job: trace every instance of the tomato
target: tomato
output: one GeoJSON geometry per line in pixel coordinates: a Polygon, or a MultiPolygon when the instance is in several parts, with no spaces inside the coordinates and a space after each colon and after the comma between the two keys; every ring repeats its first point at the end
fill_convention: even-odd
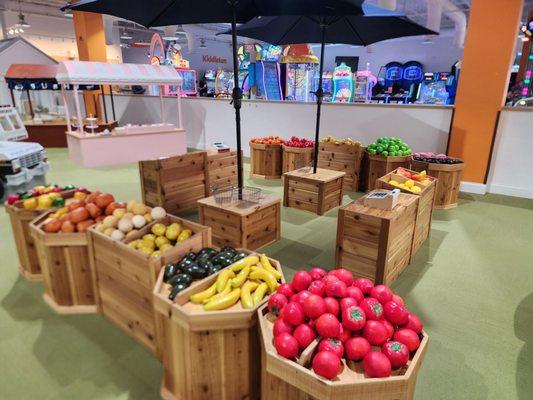
{"type": "Polygon", "coordinates": [[[409,315],[408,311],[402,306],[393,301],[389,301],[384,305],[383,310],[384,315],[386,319],[395,325],[403,325],[407,323],[409,315]]]}
{"type": "Polygon", "coordinates": [[[392,301],[395,301],[396,303],[401,305],[404,306],[404,302],[403,298],[395,294],[393,294],[392,299],[392,301]]]}
{"type": "Polygon", "coordinates": [[[316,329],[319,334],[324,338],[336,338],[340,335],[340,331],[341,325],[336,316],[332,314],[326,313],[320,316],[320,317],[316,319],[315,324],[316,329]]]}
{"type": "Polygon", "coordinates": [[[335,353],[327,351],[322,351],[317,353],[313,359],[312,364],[313,371],[318,375],[328,379],[332,379],[336,377],[340,371],[341,367],[341,360],[335,353]]]}
{"type": "Polygon", "coordinates": [[[312,293],[307,290],[304,290],[300,292],[291,297],[290,301],[297,302],[303,305],[304,302],[312,293]]]}
{"type": "Polygon", "coordinates": [[[341,312],[348,308],[352,306],[357,306],[358,304],[358,303],[354,298],[348,297],[344,297],[346,298],[342,298],[340,301],[341,312]]]}
{"type": "Polygon", "coordinates": [[[299,342],[300,349],[304,349],[310,345],[316,337],[316,333],[314,329],[309,326],[309,325],[304,323],[300,325],[294,330],[293,334],[294,338],[299,342]]]}
{"type": "Polygon", "coordinates": [[[407,364],[409,357],[409,351],[407,347],[402,343],[395,341],[389,341],[382,346],[382,352],[389,360],[391,364],[392,368],[400,368],[407,364]]]}
{"type": "Polygon", "coordinates": [[[368,320],[379,320],[383,318],[383,308],[381,304],[376,298],[369,297],[362,300],[359,305],[363,310],[368,320]]]}
{"type": "Polygon", "coordinates": [[[316,267],[313,267],[309,272],[313,280],[320,280],[324,277],[325,277],[327,273],[324,269],[316,267]]]}
{"type": "Polygon", "coordinates": [[[326,284],[326,288],[325,291],[327,296],[331,297],[342,298],[346,297],[347,291],[347,285],[342,281],[338,279],[336,280],[328,280],[326,284]]]}
{"type": "Polygon", "coordinates": [[[326,304],[326,312],[334,315],[338,317],[340,310],[339,302],[335,299],[332,297],[326,297],[324,300],[326,304]]]}
{"type": "Polygon", "coordinates": [[[289,302],[281,311],[280,316],[287,322],[294,326],[297,326],[303,323],[305,319],[305,315],[301,304],[297,302],[289,302]]]}
{"type": "Polygon", "coordinates": [[[325,284],[323,281],[319,280],[314,280],[310,285],[308,289],[310,292],[320,296],[323,297],[325,293],[325,284]]]}
{"type": "Polygon", "coordinates": [[[385,327],[387,331],[388,336],[387,340],[389,340],[393,337],[395,330],[394,326],[388,321],[385,319],[384,319],[380,321],[385,327]]]}
{"type": "Polygon", "coordinates": [[[372,289],[370,293],[370,296],[378,300],[381,304],[385,304],[390,301],[392,300],[393,293],[392,291],[388,286],[384,285],[377,285],[372,288],[372,289]]]}
{"type": "Polygon", "coordinates": [[[335,281],[339,280],[337,276],[336,276],[331,272],[322,279],[322,282],[327,285],[329,281],[335,281]]]}
{"type": "Polygon", "coordinates": [[[341,326],[341,332],[339,335],[338,339],[344,344],[347,340],[351,338],[351,336],[352,332],[348,329],[342,327],[342,324],[341,326]]]}
{"type": "Polygon", "coordinates": [[[341,341],[335,338],[328,338],[326,339],[322,339],[319,344],[318,347],[318,351],[329,351],[334,353],[340,358],[342,358],[344,353],[344,347],[341,341]]]}
{"type": "Polygon", "coordinates": [[[351,286],[354,282],[353,275],[349,270],[343,268],[339,268],[332,271],[332,273],[340,280],[344,282],[347,286],[351,286]]]}
{"type": "Polygon", "coordinates": [[[310,274],[306,271],[302,270],[296,272],[294,276],[292,281],[292,285],[295,291],[298,292],[308,289],[308,288],[311,283],[313,279],[310,274]]]}
{"type": "Polygon", "coordinates": [[[383,345],[388,339],[388,333],[387,329],[384,324],[379,321],[371,320],[367,320],[366,324],[363,330],[363,336],[368,340],[370,344],[374,345],[379,346],[383,345]]]}
{"type": "Polygon", "coordinates": [[[358,331],[364,328],[366,323],[366,319],[365,312],[360,307],[356,306],[351,306],[347,308],[342,312],[342,323],[344,327],[352,331],[358,331]]]}
{"type": "Polygon", "coordinates": [[[299,343],[291,334],[287,333],[283,333],[275,338],[274,344],[277,351],[279,355],[283,357],[291,359],[291,358],[295,358],[298,354],[299,350],[299,343]]]}
{"type": "Polygon", "coordinates": [[[347,289],[347,297],[351,297],[355,299],[357,301],[358,305],[364,298],[363,292],[358,288],[354,286],[349,286],[347,289]]]}
{"type": "Polygon", "coordinates": [[[303,302],[303,309],[306,316],[312,319],[317,318],[326,312],[326,304],[324,300],[321,296],[314,294],[310,294],[310,296],[306,298],[303,302]]]}
{"type": "Polygon", "coordinates": [[[293,289],[291,284],[289,283],[283,283],[277,288],[276,292],[281,294],[285,296],[288,300],[293,294],[294,296],[294,289],[293,289]]]}
{"type": "Polygon", "coordinates": [[[363,293],[365,295],[369,295],[374,285],[372,281],[366,278],[359,278],[355,280],[354,285],[360,289],[363,293]]]}
{"type": "Polygon", "coordinates": [[[278,316],[280,312],[283,308],[288,302],[288,300],[283,294],[275,292],[269,299],[268,304],[268,306],[269,312],[277,316],[278,316]]]}
{"type": "Polygon", "coordinates": [[[420,340],[417,333],[410,329],[402,328],[395,332],[394,336],[394,340],[404,344],[408,349],[411,352],[415,351],[420,346],[420,340]]]}
{"type": "Polygon", "coordinates": [[[375,351],[371,351],[364,357],[363,362],[363,366],[366,376],[370,378],[381,378],[390,376],[391,372],[391,364],[388,358],[383,353],[375,351]]]}
{"type": "Polygon", "coordinates": [[[293,326],[282,318],[277,318],[273,326],[273,333],[274,337],[276,337],[283,333],[288,333],[292,334],[293,330],[293,326]]]}
{"type": "Polygon", "coordinates": [[[408,318],[408,322],[403,326],[403,328],[407,328],[413,330],[416,334],[421,333],[421,332],[423,328],[423,324],[421,320],[417,315],[413,314],[409,314],[408,318]]]}
{"type": "Polygon", "coordinates": [[[352,337],[346,341],[345,346],[346,358],[350,360],[357,361],[361,360],[371,351],[371,346],[367,339],[363,337],[352,337]]]}

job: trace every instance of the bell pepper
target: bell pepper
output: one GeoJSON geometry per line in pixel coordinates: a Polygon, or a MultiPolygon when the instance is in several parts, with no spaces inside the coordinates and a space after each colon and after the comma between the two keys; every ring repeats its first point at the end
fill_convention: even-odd
{"type": "Polygon", "coordinates": [[[57,198],[53,199],[52,206],[55,207],[64,207],[65,205],[65,199],[60,197],[61,198],[57,198]]]}

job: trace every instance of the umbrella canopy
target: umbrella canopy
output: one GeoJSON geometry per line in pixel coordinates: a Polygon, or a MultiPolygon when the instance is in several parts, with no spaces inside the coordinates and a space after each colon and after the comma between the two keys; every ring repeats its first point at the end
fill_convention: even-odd
{"type": "MultiPolygon", "coordinates": [[[[316,126],[314,156],[314,173],[317,173],[318,157],[318,145],[320,134],[321,107],[324,94],[322,87],[324,54],[326,43],[339,43],[365,46],[377,42],[390,39],[409,36],[436,34],[436,33],[412,21],[403,14],[378,7],[364,2],[362,6],[363,14],[314,16],[308,12],[298,16],[291,15],[281,16],[264,16],[258,17],[236,28],[238,35],[278,45],[308,43],[321,43],[321,49],[318,90],[315,94],[317,99],[316,126]]],[[[230,32],[222,32],[223,35],[230,32]]]]}

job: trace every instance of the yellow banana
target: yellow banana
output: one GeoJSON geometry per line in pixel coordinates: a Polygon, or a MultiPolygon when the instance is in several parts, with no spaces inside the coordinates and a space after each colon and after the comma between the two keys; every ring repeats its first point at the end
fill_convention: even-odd
{"type": "Polygon", "coordinates": [[[216,294],[211,297],[204,299],[202,302],[205,304],[213,300],[226,295],[231,291],[231,283],[228,279],[224,288],[220,293],[216,294]]]}
{"type": "Polygon", "coordinates": [[[223,310],[228,308],[235,304],[239,300],[240,296],[241,290],[240,288],[236,288],[229,293],[223,296],[213,300],[204,305],[204,310],[207,311],[223,310]]]}
{"type": "Polygon", "coordinates": [[[268,287],[267,283],[261,283],[254,292],[252,296],[252,299],[254,306],[260,303],[263,299],[268,289],[268,287]]]}
{"type": "Polygon", "coordinates": [[[255,256],[256,255],[251,255],[239,260],[231,265],[230,268],[232,271],[237,272],[241,270],[246,266],[251,266],[257,264],[259,261],[259,257],[255,256]]]}
{"type": "Polygon", "coordinates": [[[209,298],[215,295],[216,293],[216,281],[215,283],[205,290],[201,292],[195,294],[191,296],[189,300],[193,303],[198,304],[202,304],[204,300],[209,298]]]}
{"type": "Polygon", "coordinates": [[[250,272],[250,268],[249,266],[245,266],[237,275],[236,277],[231,279],[231,284],[233,288],[241,287],[247,279],[250,272]]]}
{"type": "Polygon", "coordinates": [[[257,269],[252,271],[249,276],[250,279],[258,279],[263,281],[266,282],[271,293],[273,293],[276,289],[278,285],[277,279],[268,271],[264,269],[258,269],[260,268],[257,269]]]}
{"type": "Polygon", "coordinates": [[[271,273],[279,281],[282,277],[281,273],[275,268],[270,264],[268,257],[264,254],[262,254],[260,260],[262,267],[271,273]]]}
{"type": "Polygon", "coordinates": [[[247,280],[243,285],[241,289],[241,304],[244,309],[246,309],[253,308],[254,304],[251,294],[254,290],[256,290],[259,285],[259,283],[253,281],[247,280]]]}
{"type": "Polygon", "coordinates": [[[218,293],[222,292],[224,289],[229,279],[235,277],[235,273],[231,270],[229,269],[225,269],[219,273],[218,277],[216,281],[216,288],[218,293]]]}

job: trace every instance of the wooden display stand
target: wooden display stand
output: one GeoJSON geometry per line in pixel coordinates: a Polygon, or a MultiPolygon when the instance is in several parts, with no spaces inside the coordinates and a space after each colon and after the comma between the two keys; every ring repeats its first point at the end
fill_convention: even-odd
{"type": "Polygon", "coordinates": [[[338,215],[336,258],[336,266],[346,268],[358,276],[369,278],[377,284],[383,284],[390,285],[407,266],[410,263],[419,196],[400,193],[398,203],[392,211],[369,207],[364,205],[364,198],[359,199],[341,208],[338,215]]]}
{"type": "MultiPolygon", "coordinates": [[[[408,180],[394,171],[377,180],[376,185],[377,189],[386,189],[388,190],[399,189],[404,193],[416,195],[420,197],[417,210],[415,229],[413,240],[411,258],[415,255],[422,245],[429,237],[431,231],[432,215],[436,192],[437,181],[434,177],[427,176],[431,181],[429,185],[424,185],[418,182],[414,184],[423,190],[419,193],[414,193],[408,190],[391,185],[388,182],[393,179],[401,183],[408,180]]],[[[416,171],[408,171],[413,173],[416,171]]]]}
{"type": "Polygon", "coordinates": [[[406,366],[393,371],[392,376],[387,378],[367,378],[364,373],[360,362],[347,362],[343,359],[343,369],[336,379],[330,380],[317,376],[307,364],[318,347],[315,342],[302,352],[302,356],[296,362],[279,356],[273,344],[273,325],[275,320],[265,305],[258,311],[261,340],[261,398],[271,400],[349,400],[362,399],[389,400],[413,400],[417,376],[425,356],[428,339],[427,333],[423,332],[423,338],[418,349],[411,356],[406,366]]]}
{"type": "Polygon", "coordinates": [[[250,142],[250,178],[271,179],[280,179],[282,174],[282,145],[272,144],[257,144],[250,142]]]}
{"type": "Polygon", "coordinates": [[[280,239],[281,231],[280,205],[281,199],[273,195],[262,194],[258,202],[237,201],[229,204],[218,204],[213,196],[198,201],[200,223],[212,228],[213,243],[218,246],[228,245],[234,247],[242,247],[253,250],[280,239]]]}
{"type": "Polygon", "coordinates": [[[211,195],[214,188],[237,186],[238,182],[237,167],[238,163],[237,158],[237,151],[233,151],[220,153],[211,151],[207,151],[206,168],[206,197],[211,195]]]}
{"type": "Polygon", "coordinates": [[[348,191],[358,191],[360,187],[360,176],[365,148],[361,146],[357,146],[345,144],[337,144],[329,142],[324,142],[319,144],[318,166],[321,168],[345,172],[346,174],[344,178],[344,189],[348,191]]]}
{"type": "Polygon", "coordinates": [[[41,261],[41,265],[45,289],[43,296],[46,303],[58,314],[75,314],[96,313],[94,285],[91,273],[88,249],[87,233],[46,233],[40,227],[54,210],[45,213],[33,220],[30,224],[31,233],[33,237],[38,256],[41,261]]]}
{"type": "Polygon", "coordinates": [[[367,162],[368,166],[367,175],[367,182],[366,192],[370,191],[376,188],[376,180],[400,167],[409,168],[410,160],[410,156],[400,157],[383,157],[383,156],[368,154],[367,152],[367,162]]]}
{"type": "Polygon", "coordinates": [[[466,168],[464,163],[456,164],[444,164],[428,163],[420,161],[412,160],[412,169],[419,172],[425,170],[430,175],[438,179],[436,190],[434,209],[449,209],[457,207],[457,204],[462,171],[466,168]]]}
{"type": "MultiPolygon", "coordinates": [[[[225,310],[219,311],[204,311],[202,305],[193,304],[188,302],[190,296],[211,286],[219,274],[212,275],[178,294],[172,303],[168,298],[170,292],[169,285],[163,284],[163,271],[161,271],[153,293],[156,312],[162,320],[164,345],[163,361],[164,375],[161,387],[161,397],[166,400],[186,400],[237,399],[258,400],[260,396],[260,353],[257,326],[257,308],[268,302],[267,297],[253,309],[243,309],[240,302],[225,310]]],[[[270,258],[271,265],[282,273],[280,263],[270,258]]]]}
{"type": "Polygon", "coordinates": [[[294,170],[310,166],[313,160],[313,156],[314,148],[299,148],[282,145],[282,150],[283,152],[282,157],[283,161],[282,166],[282,172],[283,174],[294,170]]]}
{"type": "Polygon", "coordinates": [[[343,179],[346,173],[342,172],[319,168],[315,175],[312,168],[303,168],[298,170],[292,171],[284,174],[284,206],[290,207],[312,212],[319,215],[322,215],[332,209],[341,205],[343,197],[343,179]]]}
{"type": "Polygon", "coordinates": [[[143,228],[123,242],[115,241],[104,234],[99,232],[93,226],[89,231],[91,268],[94,276],[98,311],[140,344],[160,358],[162,350],[161,341],[158,335],[157,322],[153,306],[152,292],[160,270],[169,262],[177,262],[187,253],[191,251],[196,252],[211,245],[211,236],[209,228],[174,216],[167,215],[164,219],[154,221],[143,228]],[[181,224],[183,229],[189,229],[194,233],[190,238],[162,254],[158,259],[145,255],[129,246],[128,243],[141,237],[146,234],[151,232],[151,227],[156,223],[163,223],[167,226],[175,222],[181,224]]]}

